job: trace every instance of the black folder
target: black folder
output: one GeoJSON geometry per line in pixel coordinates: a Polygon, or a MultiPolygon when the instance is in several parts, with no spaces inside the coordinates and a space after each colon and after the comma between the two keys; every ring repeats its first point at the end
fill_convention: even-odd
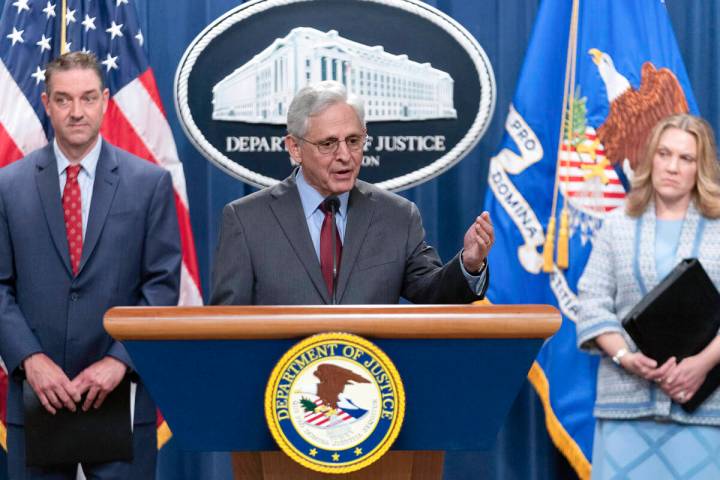
{"type": "Polygon", "coordinates": [[[30,466],[49,467],[86,462],[92,463],[118,461],[129,461],[133,458],[130,406],[130,381],[127,376],[106,398],[99,409],[92,407],[86,412],[81,410],[82,400],[75,413],[64,407],[52,415],[44,408],[31,386],[25,380],[23,384],[23,394],[25,421],[26,464],[30,466]]]}
{"type": "MultiPolygon", "coordinates": [[[[694,258],[682,260],[675,268],[632,309],[622,322],[625,329],[641,351],[660,365],[674,355],[678,361],[701,352],[715,337],[720,327],[720,295],[699,261],[694,258]]],[[[720,365],[716,365],[708,374],[705,381],[690,400],[681,405],[688,412],[692,412],[720,385],[720,365]]]]}

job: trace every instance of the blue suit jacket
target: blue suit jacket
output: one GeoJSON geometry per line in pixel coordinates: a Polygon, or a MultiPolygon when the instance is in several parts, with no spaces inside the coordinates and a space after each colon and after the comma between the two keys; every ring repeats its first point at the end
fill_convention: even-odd
{"type": "MultiPolygon", "coordinates": [[[[133,365],[124,347],[105,332],[102,323],[104,312],[115,305],[175,305],[178,300],[181,253],[172,182],[168,172],[103,141],[97,169],[78,276],[72,274],[64,224],[57,167],[51,144],[0,170],[0,353],[10,374],[7,423],[22,424],[21,366],[24,359],[33,353],[44,352],[58,364],[71,379],[89,365],[107,355],[117,358],[132,369],[133,365]]],[[[146,390],[139,383],[136,397],[135,424],[155,421],[155,407],[146,390]]]]}

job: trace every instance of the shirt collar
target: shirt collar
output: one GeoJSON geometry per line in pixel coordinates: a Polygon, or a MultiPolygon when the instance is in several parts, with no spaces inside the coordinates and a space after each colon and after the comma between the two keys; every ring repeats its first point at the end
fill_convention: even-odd
{"type": "MultiPolygon", "coordinates": [[[[310,218],[315,212],[324,198],[320,193],[307,183],[303,176],[302,167],[297,170],[296,177],[296,183],[300,197],[301,202],[306,219],[310,218]]],[[[346,218],[349,196],[349,192],[345,192],[337,196],[340,202],[340,207],[337,213],[339,214],[341,218],[346,218]]]]}
{"type": "MultiPolygon", "coordinates": [[[[92,149],[88,153],[85,157],[81,159],[80,164],[82,167],[81,171],[85,171],[90,179],[94,179],[95,174],[102,146],[102,138],[99,134],[96,143],[92,149]]],[[[53,148],[55,156],[59,175],[61,175],[70,164],[70,162],[60,149],[56,138],[53,142],[53,148]]]]}

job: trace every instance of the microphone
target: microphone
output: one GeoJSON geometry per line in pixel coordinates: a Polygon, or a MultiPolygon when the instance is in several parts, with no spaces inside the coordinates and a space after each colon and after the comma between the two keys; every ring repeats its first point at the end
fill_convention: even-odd
{"type": "Polygon", "coordinates": [[[337,285],[337,272],[338,268],[337,255],[337,247],[336,243],[337,231],[336,218],[335,216],[340,206],[340,200],[335,196],[329,196],[323,201],[325,209],[330,211],[332,219],[331,224],[331,238],[333,266],[332,271],[333,280],[332,297],[332,304],[337,305],[336,293],[337,285]]]}

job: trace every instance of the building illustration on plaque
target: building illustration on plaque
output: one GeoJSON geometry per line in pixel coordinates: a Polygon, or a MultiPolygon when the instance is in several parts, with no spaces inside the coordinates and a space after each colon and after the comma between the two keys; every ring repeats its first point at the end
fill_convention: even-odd
{"type": "Polygon", "coordinates": [[[287,109],[296,92],[307,84],[323,80],[335,80],[344,84],[350,94],[356,94],[364,100],[366,121],[414,121],[458,118],[453,101],[454,80],[449,74],[433,67],[428,63],[415,62],[403,54],[397,55],[386,52],[382,46],[369,46],[343,38],[334,30],[323,32],[313,28],[300,27],[292,29],[285,38],[279,38],[249,61],[224,78],[213,87],[213,120],[285,125],[287,109]]]}

